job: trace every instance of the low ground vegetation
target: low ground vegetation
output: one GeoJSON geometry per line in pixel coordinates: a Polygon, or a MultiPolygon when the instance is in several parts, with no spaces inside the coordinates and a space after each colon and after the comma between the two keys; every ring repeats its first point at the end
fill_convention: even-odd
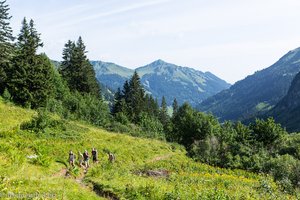
{"type": "MultiPolygon", "coordinates": [[[[0,192],[7,195],[20,194],[54,194],[56,199],[99,199],[99,195],[104,196],[112,196],[119,199],[241,199],[293,199],[297,197],[280,191],[279,185],[274,182],[272,177],[244,171],[220,168],[198,163],[187,157],[185,149],[177,144],[167,143],[158,140],[138,138],[106,131],[87,124],[71,121],[64,123],[64,127],[52,125],[45,128],[43,133],[32,130],[32,126],[26,126],[20,129],[21,124],[33,125],[39,117],[38,113],[22,109],[9,104],[4,104],[1,100],[0,107],[0,116],[7,116],[1,119],[0,158],[0,192]],[[78,151],[89,150],[93,147],[97,147],[99,154],[99,163],[92,165],[85,176],[82,169],[78,167],[70,168],[67,163],[69,150],[78,151]],[[112,163],[108,162],[107,149],[116,155],[116,161],[112,163]],[[70,176],[65,176],[67,171],[70,176]],[[163,175],[154,175],[158,173],[163,175]]],[[[51,116],[49,122],[60,121],[61,119],[55,116],[51,116]]]]}

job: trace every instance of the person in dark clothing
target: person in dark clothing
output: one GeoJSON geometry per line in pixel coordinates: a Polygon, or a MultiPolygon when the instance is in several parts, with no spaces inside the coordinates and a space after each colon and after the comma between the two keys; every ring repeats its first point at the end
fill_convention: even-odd
{"type": "Polygon", "coordinates": [[[115,162],[115,155],[113,153],[109,152],[108,155],[108,159],[111,163],[115,162]]]}
{"type": "Polygon", "coordinates": [[[98,152],[94,147],[92,150],[92,155],[93,163],[98,163],[98,152]]]}
{"type": "Polygon", "coordinates": [[[85,150],[85,152],[83,154],[84,163],[86,170],[89,166],[89,155],[87,150],[85,150]]]}

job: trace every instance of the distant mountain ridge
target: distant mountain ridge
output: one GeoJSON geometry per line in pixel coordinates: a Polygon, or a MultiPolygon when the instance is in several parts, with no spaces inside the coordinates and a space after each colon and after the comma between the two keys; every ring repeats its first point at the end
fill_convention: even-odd
{"type": "MultiPolygon", "coordinates": [[[[168,63],[162,60],[157,60],[149,64],[135,69],[141,77],[141,81],[147,92],[151,94],[160,101],[161,101],[162,96],[165,96],[168,104],[171,105],[175,96],[180,104],[186,101],[195,106],[196,105],[203,100],[230,86],[228,83],[209,72],[202,72],[191,68],[178,66],[174,64],[168,63]]],[[[97,79],[102,83],[116,91],[118,87],[122,88],[124,82],[132,76],[134,70],[123,67],[113,63],[98,61],[91,61],[91,63],[94,67],[97,79]]]]}
{"type": "Polygon", "coordinates": [[[271,66],[255,73],[236,83],[229,88],[209,98],[198,105],[198,109],[202,111],[211,112],[222,120],[243,120],[266,112],[273,108],[286,94],[293,79],[300,70],[300,48],[291,51],[286,54],[271,66]]]}

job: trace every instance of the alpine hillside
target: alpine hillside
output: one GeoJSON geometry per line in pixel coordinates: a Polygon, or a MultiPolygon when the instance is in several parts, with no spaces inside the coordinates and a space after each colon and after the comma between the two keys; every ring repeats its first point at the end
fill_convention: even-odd
{"type": "Polygon", "coordinates": [[[288,131],[300,131],[300,101],[299,103],[300,95],[300,73],[298,73],[293,80],[288,92],[286,96],[269,112],[266,114],[272,116],[280,123],[287,128],[288,131]]]}
{"type": "MultiPolygon", "coordinates": [[[[202,72],[191,68],[178,66],[174,64],[168,63],[162,60],[157,60],[145,66],[141,67],[135,69],[141,78],[141,81],[146,91],[154,96],[160,102],[163,96],[165,96],[168,105],[171,105],[175,96],[180,105],[184,102],[188,102],[193,105],[196,105],[203,100],[229,87],[231,85],[209,72],[202,72]]],[[[91,61],[96,73],[96,76],[99,81],[108,87],[116,91],[119,86],[121,88],[125,81],[133,75],[134,70],[130,69],[111,63],[99,61],[91,61]]]]}
{"type": "Polygon", "coordinates": [[[295,76],[300,70],[300,48],[290,51],[271,66],[255,73],[236,83],[228,89],[221,92],[209,98],[198,105],[198,109],[202,111],[211,112],[221,120],[244,120],[265,113],[271,109],[286,95],[292,81],[295,76]]]}

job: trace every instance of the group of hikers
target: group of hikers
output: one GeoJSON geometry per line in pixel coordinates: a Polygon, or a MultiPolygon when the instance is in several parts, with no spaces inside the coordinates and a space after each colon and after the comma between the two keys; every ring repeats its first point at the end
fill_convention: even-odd
{"type": "MultiPolygon", "coordinates": [[[[78,157],[77,155],[78,162],[78,166],[83,167],[85,167],[85,169],[88,169],[90,165],[89,162],[90,157],[88,152],[86,149],[82,154],[79,150],[78,153],[78,157]]],[[[76,157],[72,150],[70,150],[69,155],[69,162],[70,166],[75,167],[75,163],[76,157]]],[[[98,157],[98,152],[96,148],[92,148],[91,154],[92,156],[93,163],[97,163],[99,162],[98,157]]],[[[108,152],[108,158],[109,162],[113,163],[115,160],[115,155],[110,152],[108,152]]]]}

